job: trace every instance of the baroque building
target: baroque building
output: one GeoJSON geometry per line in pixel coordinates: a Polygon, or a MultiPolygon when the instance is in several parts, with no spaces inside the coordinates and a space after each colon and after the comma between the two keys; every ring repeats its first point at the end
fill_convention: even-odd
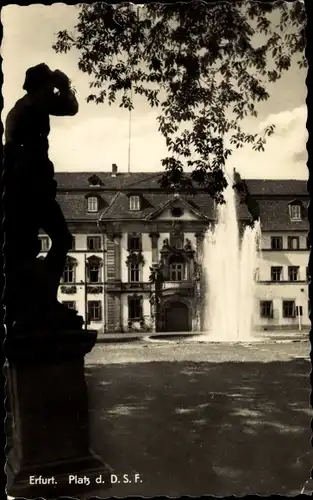
{"type": "MultiPolygon", "coordinates": [[[[199,189],[193,194],[182,192],[166,192],[160,188],[161,173],[119,173],[115,164],[110,172],[57,173],[58,199],[73,236],[73,244],[68,256],[59,290],[59,300],[76,309],[84,318],[88,327],[97,329],[104,333],[142,331],[203,331],[203,302],[204,298],[201,265],[201,252],[205,231],[216,224],[216,208],[210,196],[199,189]]],[[[256,285],[254,323],[256,329],[267,330],[308,328],[308,260],[309,254],[307,234],[309,229],[307,210],[309,199],[305,181],[291,180],[246,180],[249,191],[259,205],[262,234],[262,256],[255,271],[256,285]]],[[[238,198],[237,208],[240,230],[251,220],[246,205],[240,203],[238,198]]],[[[41,256],[49,250],[50,242],[46,235],[41,234],[41,256]]]]}

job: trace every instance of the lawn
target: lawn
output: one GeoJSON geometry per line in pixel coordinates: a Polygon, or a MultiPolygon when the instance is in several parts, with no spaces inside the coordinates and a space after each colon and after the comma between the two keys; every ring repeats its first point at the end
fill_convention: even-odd
{"type": "Polygon", "coordinates": [[[209,495],[220,496],[258,494],[297,495],[309,476],[312,464],[310,420],[312,416],[309,405],[310,387],[309,374],[312,367],[308,358],[309,347],[307,343],[261,344],[250,346],[234,346],[176,342],[97,345],[86,359],[86,376],[89,390],[92,444],[94,449],[118,473],[140,474],[143,483],[120,484],[113,486],[110,494],[103,492],[103,496],[158,496],[209,495]]]}

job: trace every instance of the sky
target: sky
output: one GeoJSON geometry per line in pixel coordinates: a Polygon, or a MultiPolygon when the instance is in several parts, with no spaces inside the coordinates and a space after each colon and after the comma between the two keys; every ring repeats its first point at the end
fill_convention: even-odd
{"type": "MultiPolygon", "coordinates": [[[[80,108],[79,113],[74,117],[51,117],[50,150],[50,157],[54,164],[56,172],[67,171],[109,171],[113,163],[117,164],[120,171],[127,171],[128,166],[129,124],[129,113],[115,105],[87,103],[85,99],[89,92],[89,77],[80,71],[77,66],[79,54],[72,49],[68,54],[57,54],[52,48],[58,30],[73,29],[77,20],[78,7],[57,3],[50,6],[37,4],[28,6],[9,5],[4,7],[1,14],[4,31],[2,48],[4,83],[3,87],[4,107],[2,114],[3,121],[11,108],[24,93],[22,89],[26,68],[45,61],[52,69],[60,69],[70,77],[77,92],[80,108]]],[[[270,98],[258,107],[259,117],[246,119],[245,127],[252,131],[260,130],[268,124],[276,124],[275,135],[268,139],[265,152],[253,152],[251,147],[247,146],[234,153],[229,160],[228,167],[234,167],[246,178],[256,178],[307,179],[306,125],[307,113],[305,101],[307,92],[305,82],[306,70],[299,70],[295,64],[281,79],[269,88],[270,98]]],[[[130,165],[131,171],[148,171],[153,172],[162,170],[161,159],[169,155],[163,138],[158,130],[157,120],[158,111],[150,108],[143,98],[139,98],[132,113],[132,122],[130,165]]]]}

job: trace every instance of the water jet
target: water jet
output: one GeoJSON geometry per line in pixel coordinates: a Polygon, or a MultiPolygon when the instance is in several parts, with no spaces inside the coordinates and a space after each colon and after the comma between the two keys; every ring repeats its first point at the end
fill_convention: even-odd
{"type": "Polygon", "coordinates": [[[241,237],[239,233],[239,224],[236,206],[236,195],[233,185],[229,183],[223,194],[225,203],[217,205],[217,219],[215,227],[206,231],[203,247],[202,262],[202,267],[204,274],[205,289],[204,294],[204,328],[206,332],[201,340],[224,342],[251,342],[257,339],[252,334],[253,328],[253,319],[255,295],[255,271],[258,263],[261,233],[259,220],[254,221],[253,225],[247,224],[241,237]]]}

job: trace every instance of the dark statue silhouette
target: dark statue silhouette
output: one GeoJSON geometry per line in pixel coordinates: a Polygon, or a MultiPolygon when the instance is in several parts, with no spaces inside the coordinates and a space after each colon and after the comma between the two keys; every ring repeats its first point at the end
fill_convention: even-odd
{"type": "Polygon", "coordinates": [[[23,89],[27,92],[15,105],[8,114],[5,127],[4,168],[4,182],[5,190],[4,199],[5,217],[4,221],[5,241],[4,253],[5,257],[6,291],[5,295],[6,313],[6,324],[18,329],[38,329],[67,330],[81,328],[83,321],[76,311],[71,310],[57,301],[57,291],[65,264],[67,252],[71,248],[72,238],[61,210],[56,200],[56,182],[54,178],[54,167],[48,156],[50,124],[49,115],[62,116],[74,116],[78,111],[78,104],[69,79],[65,74],[58,70],[52,71],[46,64],[42,63],[27,70],[23,89]],[[52,241],[51,249],[43,260],[37,258],[40,251],[39,230],[44,231],[52,241]]]}
{"type": "Polygon", "coordinates": [[[260,211],[258,203],[251,195],[248,189],[247,183],[243,180],[238,172],[234,168],[233,174],[233,178],[234,182],[233,187],[238,193],[240,199],[240,203],[246,204],[251,217],[251,218],[248,224],[253,227],[255,222],[260,219],[260,211]]]}

